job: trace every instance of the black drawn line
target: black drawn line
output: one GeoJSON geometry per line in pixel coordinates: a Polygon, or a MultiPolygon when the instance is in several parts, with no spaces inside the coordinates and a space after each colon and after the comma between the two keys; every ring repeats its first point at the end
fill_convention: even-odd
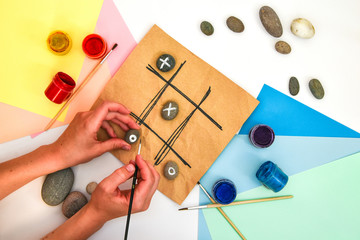
{"type": "Polygon", "coordinates": [[[134,113],[132,112],[129,114],[137,121],[142,124],[153,133],[166,145],[167,145],[172,152],[187,166],[190,168],[192,167],[170,146],[166,143],[164,139],[159,136],[154,130],[143,121],[141,121],[143,120],[134,113]]]}

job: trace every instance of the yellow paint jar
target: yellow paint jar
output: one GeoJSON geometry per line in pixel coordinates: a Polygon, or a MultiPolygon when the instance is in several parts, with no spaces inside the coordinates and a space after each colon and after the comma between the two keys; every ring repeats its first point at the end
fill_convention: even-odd
{"type": "Polygon", "coordinates": [[[70,50],[72,46],[72,42],[71,39],[68,34],[62,31],[61,31],[58,30],[51,33],[50,34],[47,39],[47,45],[50,51],[55,54],[58,55],[63,55],[67,54],[70,50]]]}

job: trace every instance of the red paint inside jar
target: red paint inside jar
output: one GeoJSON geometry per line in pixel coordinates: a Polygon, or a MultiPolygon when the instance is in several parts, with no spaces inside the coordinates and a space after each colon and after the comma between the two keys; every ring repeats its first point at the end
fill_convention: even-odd
{"type": "Polygon", "coordinates": [[[83,40],[82,47],[84,52],[88,57],[93,58],[99,58],[103,56],[105,54],[107,46],[105,40],[100,36],[96,34],[90,34],[83,40]]]}
{"type": "Polygon", "coordinates": [[[104,46],[101,40],[97,38],[90,38],[85,44],[85,48],[90,55],[95,55],[99,54],[102,50],[103,46],[104,46]]]}

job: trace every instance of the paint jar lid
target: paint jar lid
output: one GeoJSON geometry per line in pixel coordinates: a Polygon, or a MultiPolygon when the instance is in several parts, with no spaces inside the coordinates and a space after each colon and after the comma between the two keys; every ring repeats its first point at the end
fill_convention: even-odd
{"type": "Polygon", "coordinates": [[[275,139],[275,134],[273,130],[270,126],[262,124],[257,124],[259,125],[256,125],[250,130],[249,135],[250,142],[256,147],[262,148],[266,148],[272,145],[275,139]]]}
{"type": "Polygon", "coordinates": [[[259,181],[266,187],[274,191],[274,192],[278,192],[284,188],[288,181],[288,176],[274,163],[270,161],[267,161],[261,165],[256,173],[256,176],[259,181]]]}
{"type": "Polygon", "coordinates": [[[231,180],[225,179],[220,179],[222,180],[218,180],[214,185],[212,191],[214,198],[218,203],[223,204],[228,204],[234,201],[236,197],[237,193],[236,188],[234,184],[231,180]]]}
{"type": "Polygon", "coordinates": [[[50,51],[55,54],[58,55],[63,55],[67,54],[70,50],[72,46],[72,42],[70,36],[66,33],[62,31],[58,30],[49,34],[48,38],[47,39],[47,45],[50,51]]]}
{"type": "Polygon", "coordinates": [[[95,58],[93,59],[101,58],[106,52],[107,48],[107,44],[106,42],[100,35],[96,34],[91,34],[87,36],[86,36],[83,41],[82,44],[82,48],[85,54],[90,58],[95,58]]]}

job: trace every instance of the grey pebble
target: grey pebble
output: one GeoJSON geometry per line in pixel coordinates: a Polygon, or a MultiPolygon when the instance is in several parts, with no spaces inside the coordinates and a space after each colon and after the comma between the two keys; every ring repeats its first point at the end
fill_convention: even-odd
{"type": "Polygon", "coordinates": [[[299,81],[298,81],[296,77],[291,77],[289,81],[289,90],[290,94],[294,96],[298,94],[300,89],[299,81]]]}
{"type": "Polygon", "coordinates": [[[73,185],[74,181],[74,174],[71,168],[67,168],[50,174],[46,177],[44,182],[42,186],[41,193],[42,198],[45,203],[51,206],[55,206],[63,202],[69,193],[73,185]]]}
{"type": "Polygon", "coordinates": [[[283,41],[278,41],[277,43],[276,41],[275,47],[276,51],[282,54],[289,54],[291,51],[291,47],[287,42],[283,41]]]}
{"type": "Polygon", "coordinates": [[[244,26],[243,22],[239,19],[233,16],[232,16],[227,19],[226,23],[229,29],[233,31],[234,32],[239,33],[243,32],[245,27],[244,26]]]}
{"type": "Polygon", "coordinates": [[[267,32],[274,37],[278,37],[282,36],[283,30],[282,25],[278,16],[274,10],[271,7],[267,6],[263,6],[262,8],[261,6],[259,13],[260,19],[267,32]]]}
{"type": "Polygon", "coordinates": [[[164,170],[164,174],[167,179],[172,180],[176,178],[178,176],[179,172],[179,168],[176,162],[172,161],[170,161],[165,165],[164,170]]]}
{"type": "Polygon", "coordinates": [[[139,131],[135,129],[130,129],[132,130],[127,131],[125,137],[125,141],[130,144],[133,144],[137,142],[139,138],[140,134],[140,132],[139,131]]]}
{"type": "Polygon", "coordinates": [[[203,21],[200,25],[200,28],[203,33],[208,36],[212,35],[214,33],[214,29],[211,23],[207,21],[203,21]]]}
{"type": "Polygon", "coordinates": [[[97,183],[95,182],[90,182],[86,187],[86,189],[87,193],[91,195],[94,191],[97,186],[97,183]]]}
{"type": "Polygon", "coordinates": [[[156,63],[158,69],[163,72],[167,72],[171,70],[175,67],[176,63],[174,57],[168,54],[162,54],[158,59],[156,63]]]}
{"type": "Polygon", "coordinates": [[[68,195],[63,203],[62,207],[62,211],[65,217],[66,216],[68,218],[72,217],[75,214],[84,206],[88,203],[87,199],[81,192],[75,191],[73,192],[72,192],[68,195]]]}
{"type": "Polygon", "coordinates": [[[179,111],[179,107],[177,103],[173,101],[169,101],[165,103],[161,111],[161,115],[163,119],[167,120],[171,120],[175,118],[177,115],[179,111]]]}
{"type": "Polygon", "coordinates": [[[314,97],[318,99],[322,99],[324,97],[325,93],[323,87],[321,83],[318,79],[311,79],[309,83],[309,87],[314,97]]]}

